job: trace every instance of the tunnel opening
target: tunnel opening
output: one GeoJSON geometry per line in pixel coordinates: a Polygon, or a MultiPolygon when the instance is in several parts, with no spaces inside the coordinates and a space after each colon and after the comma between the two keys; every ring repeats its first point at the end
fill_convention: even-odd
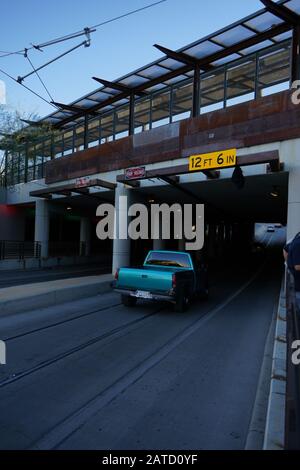
{"type": "MultiPolygon", "coordinates": [[[[251,255],[255,250],[255,243],[259,242],[256,236],[256,224],[260,224],[266,232],[268,224],[285,226],[287,221],[288,187],[288,172],[278,172],[246,176],[243,187],[239,189],[234,183],[231,178],[212,180],[189,182],[184,181],[176,187],[169,185],[153,185],[133,190],[137,200],[145,202],[149,205],[166,203],[171,205],[178,203],[183,206],[185,204],[196,204],[204,201],[205,213],[205,237],[204,250],[206,258],[213,260],[220,258],[229,259],[233,257],[239,259],[240,255],[244,253],[251,255]]],[[[152,240],[131,241],[131,263],[140,264],[148,250],[158,245],[152,240]]],[[[164,249],[177,250],[184,249],[184,245],[181,240],[164,240],[160,247],[164,249]]]]}

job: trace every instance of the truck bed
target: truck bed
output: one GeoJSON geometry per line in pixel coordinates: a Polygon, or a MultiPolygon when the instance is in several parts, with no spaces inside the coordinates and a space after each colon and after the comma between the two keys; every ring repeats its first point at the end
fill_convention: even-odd
{"type": "Polygon", "coordinates": [[[117,285],[118,288],[156,292],[169,292],[172,288],[172,274],[177,270],[173,268],[161,267],[154,267],[143,267],[145,266],[137,268],[121,268],[119,272],[118,280],[117,285]]]}

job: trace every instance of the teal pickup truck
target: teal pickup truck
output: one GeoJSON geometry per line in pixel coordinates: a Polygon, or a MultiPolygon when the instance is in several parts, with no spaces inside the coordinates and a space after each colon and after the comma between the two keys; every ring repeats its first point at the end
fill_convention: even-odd
{"type": "Polygon", "coordinates": [[[134,268],[124,267],[117,270],[113,287],[115,291],[121,294],[123,304],[128,307],[134,306],[138,299],[157,301],[166,301],[170,302],[174,305],[175,311],[181,312],[185,311],[193,298],[206,298],[208,294],[207,268],[202,264],[198,266],[195,265],[190,254],[186,252],[168,251],[150,251],[147,256],[142,267],[138,268],[134,268]]]}

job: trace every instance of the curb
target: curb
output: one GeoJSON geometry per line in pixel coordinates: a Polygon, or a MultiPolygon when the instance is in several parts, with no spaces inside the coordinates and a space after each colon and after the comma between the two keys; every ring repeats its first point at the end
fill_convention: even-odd
{"type": "MultiPolygon", "coordinates": [[[[27,295],[23,297],[18,296],[18,297],[7,300],[0,300],[0,317],[4,317],[12,314],[16,314],[62,304],[65,303],[94,296],[108,292],[111,290],[111,283],[112,279],[109,280],[91,281],[91,283],[86,283],[81,284],[78,281],[78,284],[59,288],[51,288],[48,283],[49,290],[41,293],[31,295],[27,295]]],[[[28,286],[22,286],[23,288],[28,286]]]]}
{"type": "Polygon", "coordinates": [[[265,346],[264,354],[259,378],[257,390],[247,437],[245,448],[245,450],[262,450],[264,442],[265,430],[270,388],[270,379],[272,368],[273,349],[277,315],[277,304],[274,306],[272,318],[265,346]]]}
{"type": "Polygon", "coordinates": [[[285,413],[286,391],[286,364],[287,350],[286,335],[287,331],[286,314],[286,299],[283,283],[280,296],[276,322],[276,326],[272,365],[272,371],[269,398],[266,424],[263,450],[284,450],[285,430],[285,413]]]}

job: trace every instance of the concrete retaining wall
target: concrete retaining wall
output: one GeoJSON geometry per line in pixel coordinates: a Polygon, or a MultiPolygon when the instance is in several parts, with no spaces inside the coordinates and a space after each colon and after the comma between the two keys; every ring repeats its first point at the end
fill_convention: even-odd
{"type": "Polygon", "coordinates": [[[2,289],[0,291],[0,316],[6,316],[11,314],[22,313],[61,304],[80,299],[95,296],[110,291],[111,287],[112,276],[109,273],[108,275],[92,276],[80,278],[70,279],[18,286],[2,289]]]}

